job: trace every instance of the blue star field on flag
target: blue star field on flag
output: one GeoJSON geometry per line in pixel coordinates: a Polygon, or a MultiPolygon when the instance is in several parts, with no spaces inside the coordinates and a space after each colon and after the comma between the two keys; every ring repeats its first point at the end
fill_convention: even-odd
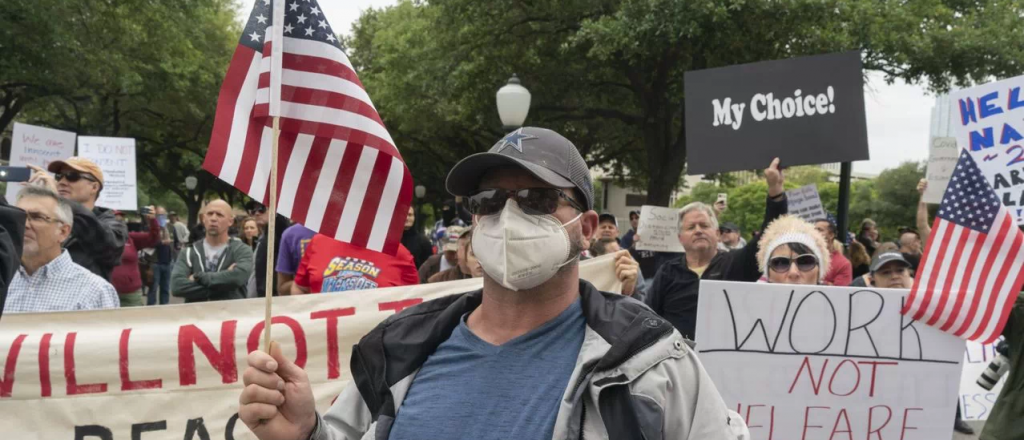
{"type": "Polygon", "coordinates": [[[956,167],[945,192],[937,216],[943,219],[983,233],[988,233],[995,221],[1001,205],[991,186],[984,177],[973,158],[967,151],[962,150],[956,167]]]}
{"type": "MultiPolygon", "coordinates": [[[[333,31],[318,3],[314,0],[277,0],[285,2],[285,22],[282,33],[286,37],[317,41],[330,44],[340,48],[340,42],[333,31]]],[[[257,0],[246,24],[239,43],[262,53],[266,39],[267,28],[273,24],[273,15],[272,0],[257,0]]]]}

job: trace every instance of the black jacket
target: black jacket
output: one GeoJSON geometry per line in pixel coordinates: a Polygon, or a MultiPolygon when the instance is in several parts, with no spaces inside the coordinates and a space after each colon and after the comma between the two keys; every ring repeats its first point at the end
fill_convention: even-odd
{"type": "Polygon", "coordinates": [[[78,203],[69,200],[73,213],[73,226],[71,235],[64,244],[74,262],[106,280],[110,280],[110,275],[114,267],[120,264],[124,247],[128,237],[127,226],[116,219],[112,210],[95,206],[91,211],[78,203]]]}
{"type": "MultiPolygon", "coordinates": [[[[254,267],[256,282],[257,296],[262,297],[266,297],[266,272],[268,245],[266,238],[266,232],[260,237],[256,246],[254,260],[254,267]]],[[[290,226],[290,220],[286,217],[278,214],[276,218],[275,231],[275,270],[276,268],[276,260],[280,253],[280,248],[281,238],[285,230],[290,226]]],[[[272,296],[278,296],[278,279],[276,269],[273,275],[272,284],[272,296]]]]}
{"type": "MultiPolygon", "coordinates": [[[[685,257],[677,258],[664,263],[653,279],[645,301],[657,313],[670,322],[688,339],[694,339],[700,279],[755,282],[762,276],[756,255],[759,249],[757,240],[751,240],[744,248],[728,252],[718,252],[712,259],[703,276],[699,276],[688,268],[685,257]]],[[[767,200],[765,216],[761,231],[772,221],[788,212],[787,200],[784,194],[779,200],[767,200]]]]}
{"type": "Polygon", "coordinates": [[[403,231],[401,242],[410,252],[413,256],[416,267],[419,268],[433,253],[432,244],[421,231],[417,224],[407,230],[403,231]]]}
{"type": "Polygon", "coordinates": [[[26,214],[23,210],[9,206],[4,198],[0,195],[0,316],[2,314],[7,292],[14,275],[20,266],[26,220],[26,214]]]}

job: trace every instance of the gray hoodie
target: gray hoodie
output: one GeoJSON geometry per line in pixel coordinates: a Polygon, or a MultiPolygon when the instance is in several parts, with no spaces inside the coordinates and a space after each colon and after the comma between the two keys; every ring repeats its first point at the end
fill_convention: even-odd
{"type": "Polygon", "coordinates": [[[231,238],[225,251],[221,256],[215,271],[207,271],[205,265],[206,257],[202,239],[182,250],[172,271],[170,288],[173,296],[185,298],[187,303],[219,300],[242,299],[246,297],[247,283],[253,271],[253,253],[250,247],[236,238],[231,238]]]}

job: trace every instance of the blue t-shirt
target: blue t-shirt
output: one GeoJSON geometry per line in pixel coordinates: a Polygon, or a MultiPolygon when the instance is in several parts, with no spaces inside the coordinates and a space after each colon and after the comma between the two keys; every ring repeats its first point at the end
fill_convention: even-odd
{"type": "Polygon", "coordinates": [[[560,402],[569,383],[585,335],[585,323],[579,299],[554,319],[528,333],[499,346],[492,345],[475,336],[465,324],[465,316],[449,338],[429,357],[415,378],[392,427],[390,438],[397,440],[435,439],[512,440],[551,440],[560,402]]]}

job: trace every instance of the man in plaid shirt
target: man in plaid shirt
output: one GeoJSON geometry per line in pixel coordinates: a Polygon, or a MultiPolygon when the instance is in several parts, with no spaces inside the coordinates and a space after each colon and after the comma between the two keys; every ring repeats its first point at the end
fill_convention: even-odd
{"type": "Polygon", "coordinates": [[[72,231],[73,217],[71,205],[50,189],[31,185],[25,187],[18,195],[16,206],[26,212],[27,218],[21,264],[11,283],[8,293],[6,312],[39,312],[119,308],[119,300],[114,287],[105,280],[72,261],[68,252],[61,245],[72,231]]]}

